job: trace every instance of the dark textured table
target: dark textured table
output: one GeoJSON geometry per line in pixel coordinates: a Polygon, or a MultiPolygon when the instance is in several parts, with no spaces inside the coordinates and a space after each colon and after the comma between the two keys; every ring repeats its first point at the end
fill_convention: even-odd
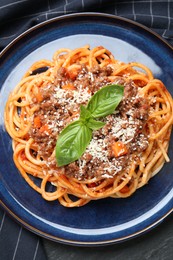
{"type": "Polygon", "coordinates": [[[173,260],[173,223],[172,219],[173,217],[173,213],[163,221],[163,222],[153,229],[146,233],[133,239],[127,241],[122,243],[107,246],[95,247],[80,247],[61,244],[50,241],[43,239],[44,246],[49,260],[55,260],[64,259],[77,260],[86,259],[93,260],[97,259],[102,260],[117,260],[145,260],[173,260]]]}

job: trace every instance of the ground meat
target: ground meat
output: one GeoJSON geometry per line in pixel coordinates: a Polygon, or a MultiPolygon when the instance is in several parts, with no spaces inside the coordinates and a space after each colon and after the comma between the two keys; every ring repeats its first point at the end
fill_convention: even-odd
{"type": "Polygon", "coordinates": [[[100,65],[98,65],[94,66],[91,70],[91,73],[94,74],[99,75],[99,77],[108,76],[110,76],[111,75],[113,71],[111,67],[110,66],[106,66],[101,68],[101,67],[98,66],[100,65]]]}
{"type": "Polygon", "coordinates": [[[82,83],[82,87],[84,88],[88,88],[89,90],[92,94],[99,90],[100,88],[109,83],[110,83],[108,76],[111,75],[112,71],[111,67],[105,67],[101,68],[98,66],[96,66],[89,71],[88,70],[85,66],[82,66],[81,69],[78,74],[73,83],[77,90],[78,89],[79,89],[82,83]]]}
{"type": "Polygon", "coordinates": [[[148,117],[148,111],[149,107],[148,103],[146,99],[137,95],[138,91],[138,87],[131,81],[128,81],[130,82],[124,84],[125,88],[124,89],[124,95],[123,99],[120,104],[118,108],[122,117],[128,117],[130,111],[132,112],[134,120],[137,119],[145,120],[146,121],[148,117]],[[132,109],[136,111],[133,113],[132,109]]]}
{"type": "Polygon", "coordinates": [[[79,167],[76,162],[73,162],[71,163],[67,166],[63,167],[65,168],[65,172],[68,172],[68,176],[71,177],[77,177],[77,175],[79,171],[79,167]]]}
{"type": "MultiPolygon", "coordinates": [[[[148,147],[148,138],[144,130],[146,122],[148,118],[148,101],[143,97],[138,95],[138,88],[133,81],[127,81],[124,77],[117,76],[113,83],[111,82],[109,77],[112,73],[111,66],[106,66],[102,68],[96,66],[90,70],[85,66],[79,65],[74,73],[65,68],[61,68],[56,72],[54,84],[45,85],[40,89],[42,97],[42,101],[38,105],[38,109],[35,111],[34,118],[39,117],[40,119],[40,126],[34,126],[34,119],[29,134],[33,139],[38,148],[38,152],[41,157],[47,161],[47,167],[49,171],[58,170],[55,158],[51,159],[56,145],[57,138],[59,134],[65,126],[79,117],[80,104],[86,105],[91,96],[97,91],[104,86],[110,84],[119,84],[124,85],[124,96],[118,107],[116,112],[101,120],[106,123],[104,127],[98,130],[93,132],[93,139],[80,159],[63,167],[65,174],[69,177],[73,177],[82,180],[92,178],[95,176],[99,177],[104,176],[111,179],[115,174],[121,173],[127,167],[132,155],[136,152],[136,158],[148,147]],[[112,151],[112,143],[120,141],[126,145],[128,153],[116,158],[112,151]],[[75,88],[66,90],[63,86],[70,84],[75,88]],[[46,130],[41,130],[46,126],[46,130]]],[[[33,99],[33,103],[37,103],[37,99],[33,99]]]]}
{"type": "MultiPolygon", "coordinates": [[[[79,111],[80,104],[86,104],[92,94],[104,85],[108,84],[109,81],[107,76],[111,73],[112,69],[107,67],[103,68],[95,68],[95,73],[97,69],[97,73],[93,74],[92,75],[92,71],[89,72],[86,66],[79,66],[76,73],[72,73],[65,68],[60,68],[55,76],[54,84],[44,85],[40,90],[42,98],[41,104],[39,102],[39,107],[35,113],[33,117],[40,117],[41,122],[41,126],[39,128],[34,126],[33,122],[32,127],[29,132],[29,134],[35,141],[39,147],[39,151],[40,155],[44,158],[48,158],[52,153],[55,146],[58,135],[61,131],[70,121],[74,119],[74,111],[76,115],[79,111]],[[74,98],[77,92],[82,94],[84,89],[91,94],[86,97],[86,101],[81,98],[78,103],[74,98]],[[64,85],[68,85],[66,84],[71,84],[75,87],[76,91],[72,90],[66,91],[62,89],[64,85]],[[40,132],[41,127],[47,125],[48,127],[48,131],[40,132]],[[61,97],[63,93],[63,99],[61,97]],[[60,98],[58,98],[59,94],[60,98]]],[[[38,102],[34,97],[33,102],[36,103],[38,102]]]]}

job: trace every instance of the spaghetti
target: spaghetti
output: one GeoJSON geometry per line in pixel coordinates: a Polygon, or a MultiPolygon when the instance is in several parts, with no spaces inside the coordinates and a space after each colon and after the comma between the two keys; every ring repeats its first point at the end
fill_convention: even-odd
{"type": "Polygon", "coordinates": [[[59,200],[60,204],[66,207],[82,206],[90,201],[109,197],[118,198],[131,196],[136,190],[144,185],[160,170],[164,163],[170,161],[167,153],[173,120],[173,102],[171,96],[162,82],[154,78],[150,70],[145,66],[136,62],[126,64],[115,59],[109,50],[101,46],[90,49],[88,45],[74,50],[66,49],[59,49],[53,56],[53,61],[42,60],[33,64],[9,96],[5,109],[5,126],[12,139],[13,152],[13,158],[16,166],[28,184],[48,201],[59,200]],[[68,165],[58,167],[55,156],[55,147],[58,136],[65,126],[79,118],[80,105],[86,105],[91,96],[104,86],[111,84],[119,84],[124,86],[124,95],[122,100],[114,113],[102,119],[105,123],[104,127],[93,132],[93,137],[82,157],[68,165]],[[37,178],[41,179],[41,184],[37,184],[37,178]]]}

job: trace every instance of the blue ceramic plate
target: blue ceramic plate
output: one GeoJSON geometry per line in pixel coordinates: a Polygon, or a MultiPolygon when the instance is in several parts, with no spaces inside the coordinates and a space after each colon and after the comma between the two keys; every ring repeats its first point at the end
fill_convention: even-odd
{"type": "MultiPolygon", "coordinates": [[[[94,245],[109,244],[126,240],[141,234],[155,226],[163,220],[173,209],[173,161],[166,164],[160,172],[154,178],[150,180],[149,184],[138,190],[132,197],[124,199],[107,199],[92,202],[80,208],[65,208],[56,202],[47,202],[42,199],[40,195],[30,188],[18,172],[14,165],[12,158],[11,140],[5,130],[4,125],[3,115],[5,103],[10,92],[20,80],[23,74],[33,62],[43,58],[51,59],[54,52],[60,48],[76,48],[89,43],[91,47],[102,45],[108,49],[114,54],[115,58],[125,62],[136,61],[140,62],[148,66],[153,72],[156,77],[162,80],[169,90],[173,95],[173,55],[172,48],[158,36],[146,28],[128,20],[113,16],[101,14],[87,13],[82,13],[56,18],[43,23],[27,31],[11,43],[3,52],[1,58],[1,72],[0,83],[1,89],[0,102],[0,197],[2,206],[20,223],[30,230],[46,238],[65,243],[79,245],[94,245]]],[[[170,158],[173,158],[173,140],[171,140],[172,145],[170,145],[169,154],[170,158]]]]}

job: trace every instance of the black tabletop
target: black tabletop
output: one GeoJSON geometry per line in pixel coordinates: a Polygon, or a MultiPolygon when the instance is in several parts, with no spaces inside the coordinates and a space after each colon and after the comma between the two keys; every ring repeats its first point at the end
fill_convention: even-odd
{"type": "MultiPolygon", "coordinates": [[[[101,247],[95,247],[89,248],[64,245],[60,243],[56,243],[40,237],[34,234],[22,227],[9,217],[3,209],[0,209],[0,259],[5,260],[24,260],[31,260],[29,259],[39,260],[50,259],[48,260],[67,259],[113,259],[124,260],[133,259],[131,260],[146,259],[169,260],[173,259],[173,227],[172,214],[168,217],[158,226],[149,232],[141,236],[119,244],[101,247]]],[[[164,1],[158,0],[137,0],[129,1],[123,0],[119,1],[99,0],[0,0],[0,50],[3,50],[13,39],[26,30],[46,20],[62,15],[79,12],[99,12],[111,14],[127,18],[143,24],[158,33],[167,41],[173,45],[173,0],[164,1]]]]}

